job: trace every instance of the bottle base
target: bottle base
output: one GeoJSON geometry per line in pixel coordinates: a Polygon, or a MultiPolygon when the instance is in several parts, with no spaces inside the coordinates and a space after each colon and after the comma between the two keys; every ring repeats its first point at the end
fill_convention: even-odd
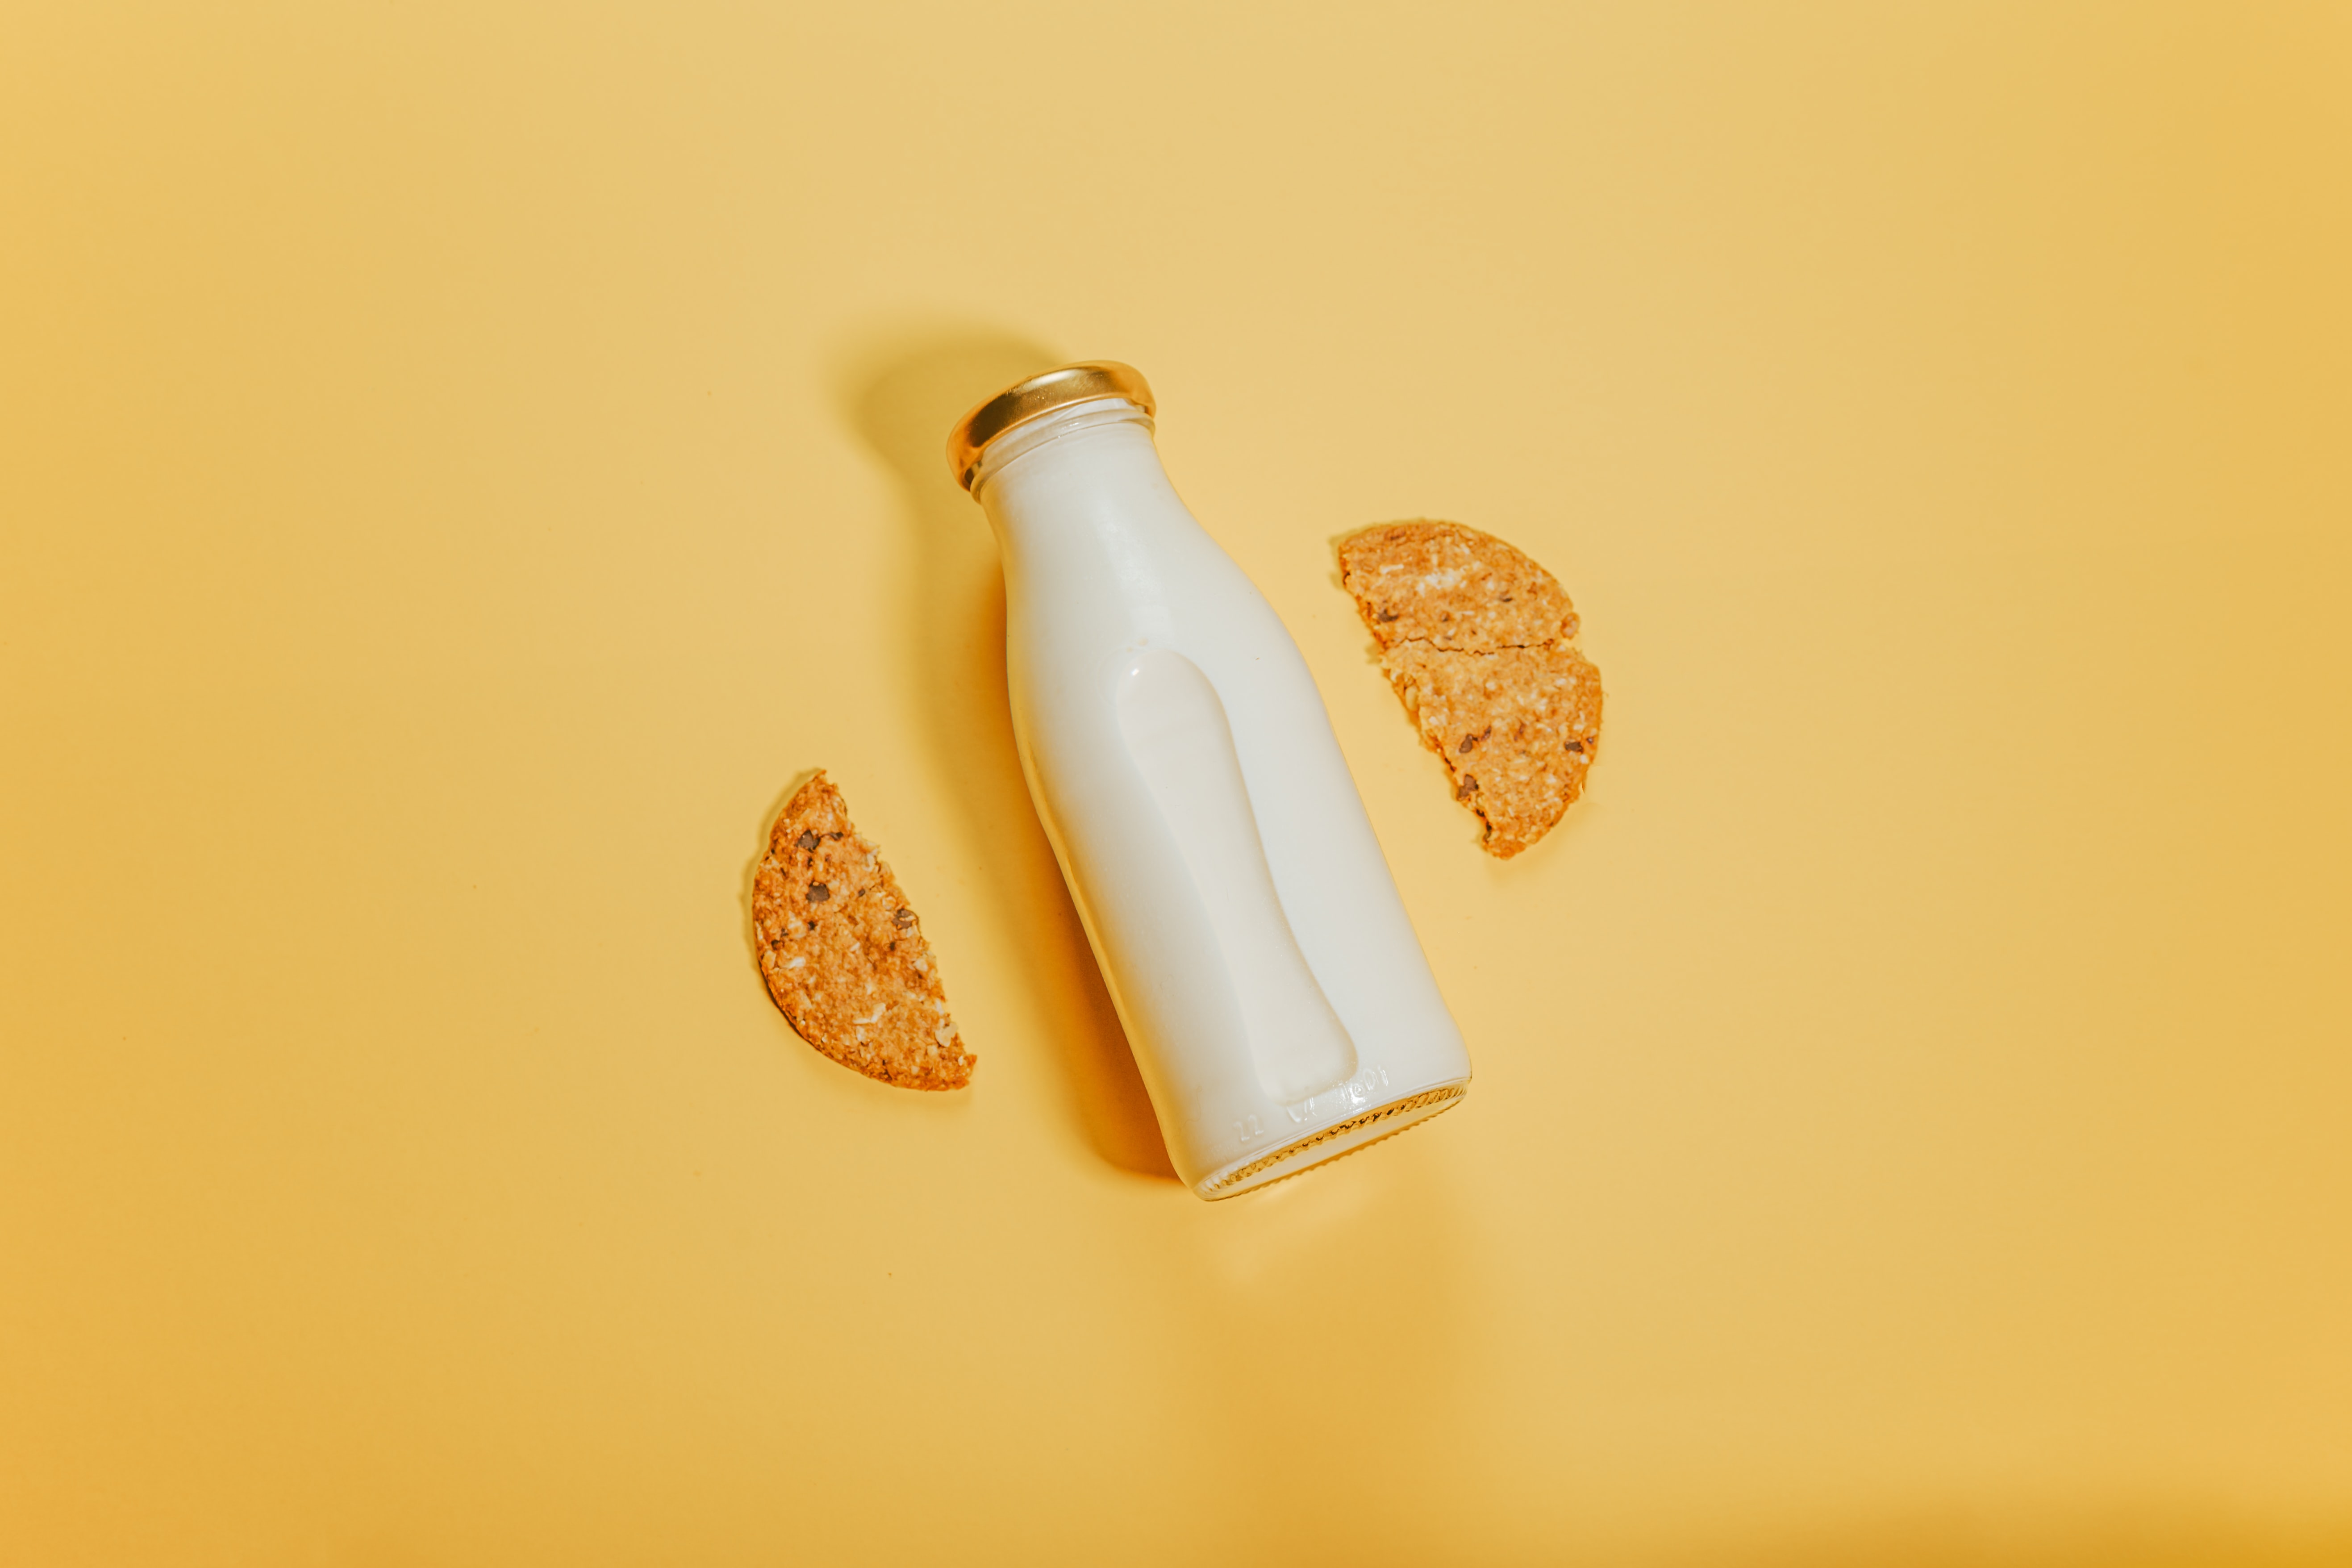
{"type": "Polygon", "coordinates": [[[1456,1104],[1467,1094],[1467,1079],[1425,1089],[1370,1109],[1339,1123],[1307,1132],[1286,1145],[1234,1163],[1197,1184],[1193,1190],[1201,1198],[1214,1201],[1257,1190],[1339,1158],[1411,1127],[1456,1104]]]}

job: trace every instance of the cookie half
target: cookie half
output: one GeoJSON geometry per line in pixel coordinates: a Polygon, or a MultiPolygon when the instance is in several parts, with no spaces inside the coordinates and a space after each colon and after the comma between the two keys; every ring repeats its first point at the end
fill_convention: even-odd
{"type": "Polygon", "coordinates": [[[796,1032],[823,1054],[863,1074],[899,1087],[941,1090],[966,1088],[977,1060],[962,1045],[948,1008],[937,963],[915,914],[875,846],[855,830],[841,794],[820,771],[794,795],[777,820],[755,875],[752,910],[760,966],[771,994],[796,1032]]]}
{"type": "Polygon", "coordinates": [[[1412,715],[1425,744],[1446,760],[1457,799],[1473,808],[1487,826],[1483,847],[1498,858],[1508,858],[1540,839],[1579,797],[1598,743],[1601,700],[1599,671],[1572,647],[1507,648],[1489,653],[1451,652],[1407,642],[1383,656],[1383,669],[1412,715]]]}
{"type": "Polygon", "coordinates": [[[1381,666],[1429,747],[1444,759],[1457,799],[1475,811],[1486,826],[1482,847],[1499,858],[1509,858],[1541,839],[1580,795],[1599,742],[1602,700],[1599,670],[1572,645],[1580,623],[1569,595],[1550,573],[1507,542],[1454,522],[1419,521],[1382,525],[1345,537],[1337,547],[1343,582],[1382,650],[1381,666]]]}
{"type": "Polygon", "coordinates": [[[1580,623],[1567,593],[1548,571],[1507,542],[1460,524],[1418,520],[1365,529],[1340,541],[1339,553],[1344,584],[1383,648],[1421,641],[1435,648],[1484,651],[1568,642],[1577,636],[1580,623]]]}

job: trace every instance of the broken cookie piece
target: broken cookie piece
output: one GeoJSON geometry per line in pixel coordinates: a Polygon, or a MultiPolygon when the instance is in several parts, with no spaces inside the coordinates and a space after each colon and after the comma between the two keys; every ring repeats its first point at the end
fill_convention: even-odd
{"type": "Polygon", "coordinates": [[[1414,641],[1443,650],[1491,651],[1572,641],[1580,628],[1579,619],[1567,594],[1549,572],[1506,541],[1450,522],[1412,521],[1365,529],[1340,541],[1339,551],[1344,583],[1384,649],[1414,641]]]}
{"type": "Polygon", "coordinates": [[[1598,670],[1571,645],[1580,624],[1569,595],[1549,571],[1501,539],[1454,523],[1421,521],[1370,528],[1342,539],[1337,546],[1343,581],[1382,649],[1381,668],[1413,717],[1424,742],[1444,759],[1459,799],[1485,823],[1484,848],[1507,859],[1542,838],[1580,795],[1597,748],[1603,701],[1598,670]]]}
{"type": "Polygon", "coordinates": [[[820,771],[794,795],[777,820],[754,879],[752,911],[760,967],[772,998],[796,1031],[821,1053],[871,1078],[912,1089],[955,1089],[968,1086],[977,1058],[963,1047],[949,1011],[935,960],[914,913],[874,845],[856,834],[840,793],[820,771]]]}
{"type": "Polygon", "coordinates": [[[1485,848],[1507,859],[1542,837],[1579,795],[1597,743],[1601,700],[1599,671],[1572,647],[1503,648],[1491,653],[1445,651],[1407,642],[1384,656],[1383,667],[1414,718],[1425,743],[1447,761],[1458,798],[1474,808],[1487,826],[1485,848]]]}

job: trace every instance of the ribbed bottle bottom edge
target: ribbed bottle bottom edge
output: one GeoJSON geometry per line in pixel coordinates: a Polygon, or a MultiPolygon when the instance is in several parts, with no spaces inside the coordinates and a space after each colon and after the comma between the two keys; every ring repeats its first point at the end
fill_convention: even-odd
{"type": "Polygon", "coordinates": [[[1463,1081],[1427,1089],[1369,1110],[1348,1120],[1317,1131],[1202,1182],[1195,1190],[1204,1198],[1218,1199],[1259,1190],[1356,1152],[1424,1121],[1465,1098],[1469,1085],[1463,1081]]]}

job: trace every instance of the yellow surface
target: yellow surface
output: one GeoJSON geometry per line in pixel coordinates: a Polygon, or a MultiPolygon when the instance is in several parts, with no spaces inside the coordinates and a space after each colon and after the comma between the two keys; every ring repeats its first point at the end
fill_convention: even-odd
{"type": "Polygon", "coordinates": [[[0,1563],[52,1564],[2352,1563],[2352,23],[2332,6],[1570,7],[16,5],[0,63],[0,1563]],[[1016,773],[1003,709],[993,549],[939,457],[953,416],[1011,376],[1081,354],[1132,361],[1160,393],[1168,467],[1303,645],[1478,1068],[1467,1104],[1422,1130],[1258,1198],[1205,1206],[1171,1184],[1016,773]],[[1570,584],[1611,698],[1589,800],[1536,852],[1492,864],[1373,669],[1327,551],[1342,530],[1418,513],[1465,519],[1524,544],[1570,584]],[[746,873],[784,789],[825,765],[921,909],[982,1068],[968,1096],[924,1099],[861,1081],[800,1045],[760,991],[746,941],[746,873]]]}

